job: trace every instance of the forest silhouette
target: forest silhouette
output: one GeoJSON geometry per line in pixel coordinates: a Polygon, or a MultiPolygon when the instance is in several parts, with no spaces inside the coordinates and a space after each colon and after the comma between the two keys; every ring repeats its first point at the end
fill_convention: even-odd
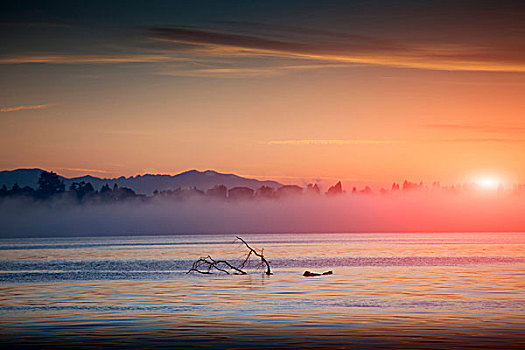
{"type": "MultiPolygon", "coordinates": [[[[126,202],[131,201],[146,202],[158,198],[176,200],[182,200],[194,198],[206,198],[215,200],[234,201],[265,199],[278,199],[304,196],[314,198],[322,196],[331,197],[347,194],[339,180],[323,194],[318,184],[309,184],[304,188],[297,185],[282,185],[277,188],[271,186],[263,185],[256,190],[245,186],[237,186],[229,188],[222,184],[218,184],[206,190],[199,189],[195,186],[152,191],[152,195],[141,194],[130,188],[122,186],[105,184],[98,191],[89,181],[82,181],[74,182],[67,188],[59,175],[52,171],[42,171],[39,176],[37,188],[26,186],[22,187],[15,183],[9,190],[5,184],[0,188],[0,199],[30,199],[42,202],[49,201],[65,201],[72,204],[126,202]]],[[[381,188],[378,192],[374,192],[368,185],[359,190],[354,186],[349,194],[370,195],[378,193],[384,195],[391,193],[407,193],[436,191],[458,195],[463,193],[470,193],[478,189],[476,184],[464,184],[460,186],[442,186],[436,181],[430,186],[425,186],[422,182],[418,183],[410,182],[405,180],[402,184],[393,183],[390,189],[381,188]]],[[[525,185],[516,185],[509,193],[513,195],[525,195],[525,185]]],[[[496,191],[503,194],[504,188],[500,187],[496,191]]]]}

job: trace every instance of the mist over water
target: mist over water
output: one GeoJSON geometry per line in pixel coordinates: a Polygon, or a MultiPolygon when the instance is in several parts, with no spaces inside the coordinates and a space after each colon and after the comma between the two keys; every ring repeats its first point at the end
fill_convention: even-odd
{"type": "Polygon", "coordinates": [[[525,231],[525,202],[523,196],[493,193],[472,193],[454,194],[427,192],[415,192],[383,195],[354,195],[346,194],[334,197],[314,196],[301,196],[269,200],[246,200],[228,201],[209,198],[189,198],[182,200],[155,198],[150,201],[126,201],[110,204],[73,204],[59,201],[43,202],[28,200],[5,200],[0,202],[0,237],[90,236],[90,235],[224,233],[307,232],[477,232],[525,231]]]}

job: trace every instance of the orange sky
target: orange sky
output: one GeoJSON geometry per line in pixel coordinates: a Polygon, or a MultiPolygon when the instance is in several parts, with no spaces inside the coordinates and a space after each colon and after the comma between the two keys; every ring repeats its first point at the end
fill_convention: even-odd
{"type": "Polygon", "coordinates": [[[463,8],[402,7],[364,12],[343,3],[340,9],[297,12],[293,4],[281,5],[272,2],[267,8],[232,6],[230,11],[200,13],[188,5],[173,9],[172,18],[152,5],[146,13],[131,9],[118,26],[91,8],[73,15],[66,9],[45,9],[52,22],[14,11],[1,20],[6,31],[1,40],[7,49],[0,57],[0,168],[41,167],[69,176],[88,174],[106,177],[152,173],[176,173],[190,169],[211,169],[298,184],[318,180],[386,184],[405,180],[450,183],[469,181],[483,174],[503,179],[506,184],[525,182],[525,62],[523,21],[514,7],[479,6],[480,12],[466,16],[463,8]],[[275,12],[273,7],[284,6],[282,16],[264,17],[275,12]]]}

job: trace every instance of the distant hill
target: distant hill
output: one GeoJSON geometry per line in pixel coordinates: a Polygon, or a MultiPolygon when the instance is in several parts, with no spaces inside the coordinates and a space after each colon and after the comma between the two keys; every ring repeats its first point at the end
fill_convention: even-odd
{"type": "MultiPolygon", "coordinates": [[[[241,177],[234,174],[225,174],[210,170],[201,172],[196,170],[191,170],[175,175],[156,175],[148,174],[129,177],[109,178],[100,178],[89,175],[80,177],[70,178],[59,176],[64,180],[67,189],[72,182],[78,182],[82,181],[89,182],[98,190],[106,183],[112,186],[116,184],[121,187],[128,187],[141,194],[152,194],[154,190],[162,190],[191,187],[195,187],[201,190],[206,190],[216,185],[224,185],[228,188],[239,186],[243,186],[256,189],[264,185],[276,188],[281,187],[280,183],[273,181],[262,181],[255,179],[241,177]]],[[[5,185],[10,189],[16,182],[20,187],[28,186],[38,188],[38,179],[43,169],[18,169],[10,171],[0,171],[0,186],[5,185]]]]}

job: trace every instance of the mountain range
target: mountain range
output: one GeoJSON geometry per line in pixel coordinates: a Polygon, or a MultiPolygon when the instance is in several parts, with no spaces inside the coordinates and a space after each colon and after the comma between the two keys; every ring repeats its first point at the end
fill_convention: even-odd
{"type": "MultiPolygon", "coordinates": [[[[232,174],[221,173],[211,170],[202,171],[190,170],[176,175],[165,175],[147,174],[128,177],[108,178],[101,178],[88,175],[80,177],[69,178],[58,175],[64,182],[67,189],[74,182],[90,182],[97,191],[105,184],[112,186],[116,184],[120,187],[127,187],[132,189],[137,193],[150,195],[156,190],[163,190],[194,187],[201,190],[206,190],[216,185],[224,185],[228,188],[240,186],[248,187],[254,190],[262,186],[268,186],[276,188],[283,186],[279,183],[274,181],[262,181],[255,179],[247,178],[232,174]]],[[[28,186],[34,188],[38,188],[38,179],[40,175],[44,170],[36,168],[32,169],[20,169],[0,171],[0,186],[5,184],[9,189],[16,183],[21,187],[28,186]]]]}

